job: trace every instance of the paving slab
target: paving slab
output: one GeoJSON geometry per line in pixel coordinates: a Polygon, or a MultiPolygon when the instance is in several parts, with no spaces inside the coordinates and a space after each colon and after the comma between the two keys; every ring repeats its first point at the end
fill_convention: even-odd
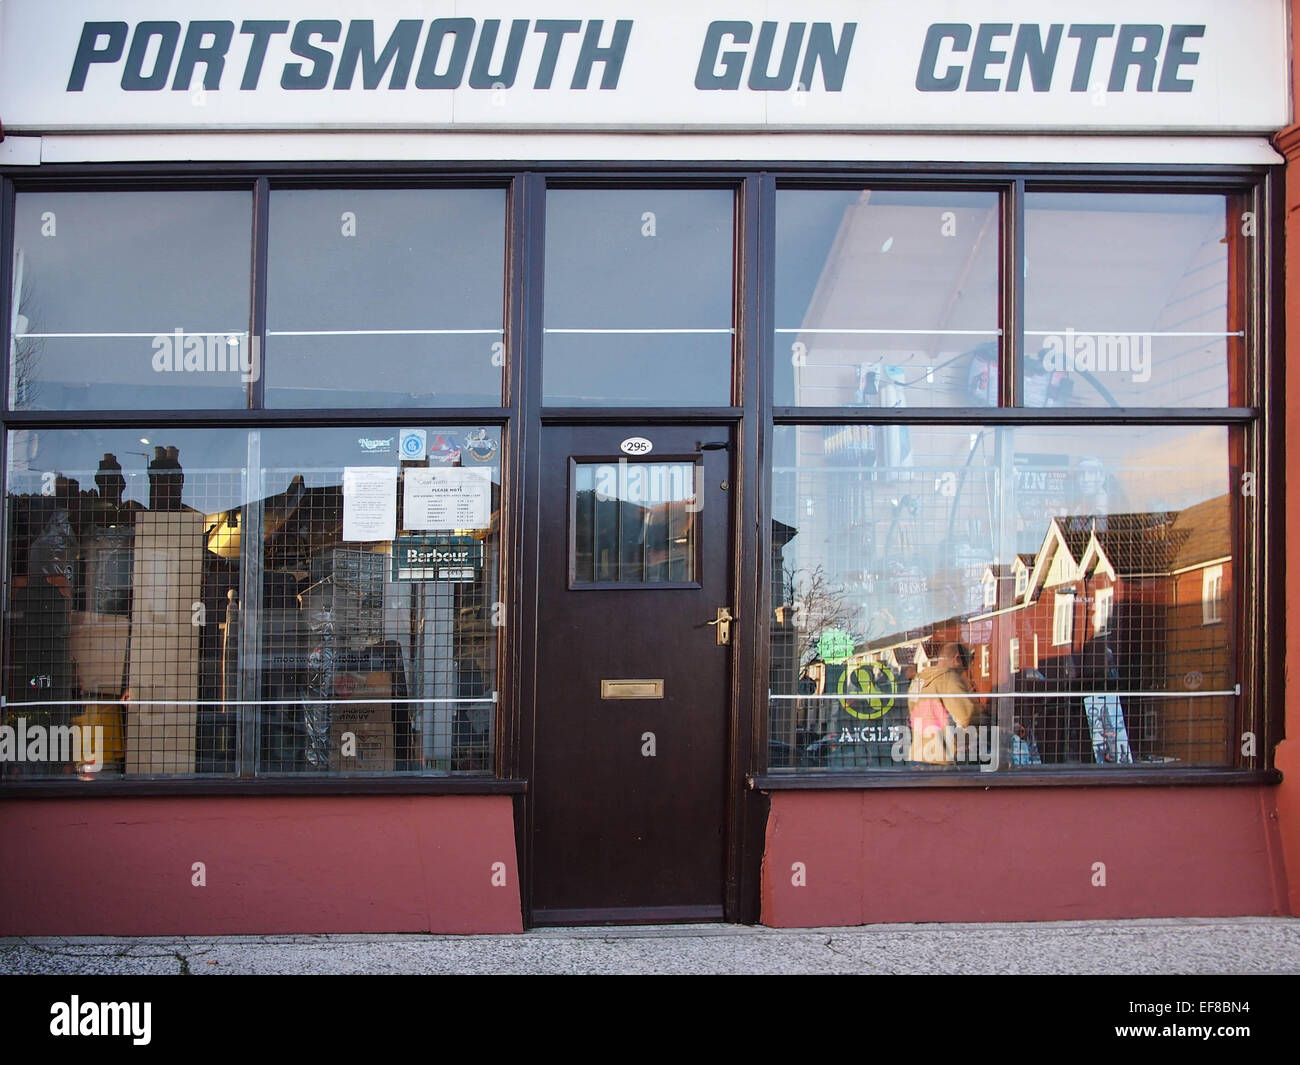
{"type": "Polygon", "coordinates": [[[830,974],[1300,974],[1300,918],[1249,917],[1040,923],[878,925],[844,928],[791,929],[709,924],[541,929],[513,935],[278,935],[211,937],[62,937],[0,938],[0,974],[124,975],[129,974],[830,974]]]}

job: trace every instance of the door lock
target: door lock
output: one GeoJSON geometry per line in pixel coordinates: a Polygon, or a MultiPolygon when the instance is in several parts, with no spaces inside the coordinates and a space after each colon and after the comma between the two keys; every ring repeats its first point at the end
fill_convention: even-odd
{"type": "Polygon", "coordinates": [[[716,645],[729,645],[731,638],[731,623],[735,620],[727,606],[718,607],[715,619],[706,623],[715,627],[716,645]]]}

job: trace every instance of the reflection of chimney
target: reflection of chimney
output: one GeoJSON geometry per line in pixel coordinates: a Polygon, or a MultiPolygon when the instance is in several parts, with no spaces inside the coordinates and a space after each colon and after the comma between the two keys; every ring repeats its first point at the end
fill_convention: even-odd
{"type": "Polygon", "coordinates": [[[126,483],[122,473],[122,468],[112,453],[106,453],[99,463],[99,467],[94,479],[100,493],[101,498],[104,502],[117,506],[121,505],[126,483]]]}
{"type": "Polygon", "coordinates": [[[148,469],[150,501],[149,506],[150,510],[167,511],[176,511],[181,509],[181,500],[183,492],[184,477],[179,460],[178,448],[155,446],[155,456],[148,469]]]}

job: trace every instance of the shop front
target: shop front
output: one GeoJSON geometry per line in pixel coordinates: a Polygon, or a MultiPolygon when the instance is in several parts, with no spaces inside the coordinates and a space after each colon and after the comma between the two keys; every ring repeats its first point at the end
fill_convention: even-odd
{"type": "Polygon", "coordinates": [[[0,933],[504,932],[537,925],[725,920],[795,926],[893,921],[1030,920],[1291,913],[1300,849],[1287,815],[1283,610],[1284,165],[1270,140],[1292,116],[1287,4],[1155,3],[1140,24],[1118,2],[1045,17],[1039,5],[855,4],[574,6],[550,12],[524,4],[321,6],[298,1],[180,14],[153,2],[11,3],[0,7],[0,321],[5,337],[0,933]]]}

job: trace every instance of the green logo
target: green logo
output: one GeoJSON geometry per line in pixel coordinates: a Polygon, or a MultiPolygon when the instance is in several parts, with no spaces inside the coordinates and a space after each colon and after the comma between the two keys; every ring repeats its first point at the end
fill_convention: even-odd
{"type": "Polygon", "coordinates": [[[817,646],[818,653],[822,660],[828,664],[835,665],[844,663],[853,652],[855,648],[855,642],[850,634],[838,628],[829,628],[820,635],[817,646]]]}
{"type": "Polygon", "coordinates": [[[839,701],[846,712],[861,720],[873,720],[881,718],[894,707],[894,696],[898,690],[897,677],[887,665],[862,665],[851,670],[845,669],[838,679],[838,691],[839,695],[861,693],[861,698],[851,699],[843,698],[839,701]]]}

